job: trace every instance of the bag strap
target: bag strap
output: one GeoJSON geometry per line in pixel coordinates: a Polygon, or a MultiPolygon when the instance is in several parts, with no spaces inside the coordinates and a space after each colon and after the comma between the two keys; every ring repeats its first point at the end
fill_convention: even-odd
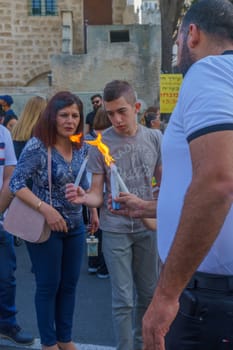
{"type": "Polygon", "coordinates": [[[52,189],[51,173],[51,161],[52,163],[51,154],[51,147],[48,147],[48,177],[49,189],[50,201],[50,205],[52,205],[52,193],[51,195],[52,189]]]}

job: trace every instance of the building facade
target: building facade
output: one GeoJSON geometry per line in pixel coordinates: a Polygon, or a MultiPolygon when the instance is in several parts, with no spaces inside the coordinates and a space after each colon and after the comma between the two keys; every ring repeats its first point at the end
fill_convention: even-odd
{"type": "MultiPolygon", "coordinates": [[[[150,97],[158,95],[158,74],[160,67],[160,29],[159,25],[152,30],[138,24],[138,14],[133,0],[0,0],[0,11],[1,15],[0,32],[0,93],[23,94],[40,91],[47,94],[62,88],[85,92],[100,91],[106,81],[109,77],[120,78],[125,78],[138,87],[143,93],[145,80],[151,76],[157,81],[148,88],[151,92],[150,97]],[[156,45],[153,41],[152,35],[155,35],[156,45]],[[150,58],[150,54],[154,54],[155,58],[150,58]],[[96,75],[96,63],[99,68],[96,75]],[[129,55],[128,61],[125,55],[129,55]],[[115,63],[111,66],[111,60],[115,63]],[[129,36],[126,40],[124,35],[129,36]]],[[[147,85],[152,83],[146,81],[147,85]]]]}
{"type": "Polygon", "coordinates": [[[0,86],[29,86],[43,79],[51,69],[50,64],[50,54],[61,53],[65,46],[65,38],[67,29],[71,23],[72,37],[72,54],[80,54],[84,52],[84,19],[89,19],[90,24],[123,24],[123,14],[126,4],[126,0],[86,0],[0,0],[0,11],[1,15],[0,32],[0,86]]]}

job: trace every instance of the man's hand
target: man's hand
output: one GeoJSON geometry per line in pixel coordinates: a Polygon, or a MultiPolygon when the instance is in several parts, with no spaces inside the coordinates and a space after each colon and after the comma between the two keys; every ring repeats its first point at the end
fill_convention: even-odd
{"type": "Polygon", "coordinates": [[[143,337],[144,345],[143,350],[165,350],[165,336],[169,330],[170,326],[174,320],[177,314],[179,308],[179,304],[178,299],[172,300],[159,294],[156,291],[154,297],[145,314],[143,318],[143,337]]]}
{"type": "Polygon", "coordinates": [[[119,197],[115,198],[114,199],[115,202],[120,203],[120,209],[116,210],[112,209],[112,197],[113,196],[109,195],[108,204],[108,209],[114,214],[119,215],[128,216],[136,218],[140,218],[143,217],[144,209],[144,205],[145,201],[139,198],[135,195],[131,193],[120,192],[120,193],[119,197]]]}
{"type": "Polygon", "coordinates": [[[96,208],[91,208],[89,209],[90,211],[90,224],[88,226],[88,231],[93,233],[97,231],[99,227],[99,220],[98,213],[96,208]]]}
{"type": "Polygon", "coordinates": [[[69,183],[65,185],[67,186],[66,187],[65,194],[66,199],[72,203],[77,204],[85,204],[84,201],[85,203],[86,192],[80,187],[75,187],[73,183],[69,183]]]}
{"type": "Polygon", "coordinates": [[[112,207],[112,197],[113,196],[109,195],[108,204],[108,208],[113,214],[127,216],[135,218],[155,218],[156,216],[156,209],[157,201],[155,200],[144,200],[131,193],[120,192],[119,197],[115,198],[114,199],[115,202],[120,203],[120,209],[115,211],[112,207]]]}

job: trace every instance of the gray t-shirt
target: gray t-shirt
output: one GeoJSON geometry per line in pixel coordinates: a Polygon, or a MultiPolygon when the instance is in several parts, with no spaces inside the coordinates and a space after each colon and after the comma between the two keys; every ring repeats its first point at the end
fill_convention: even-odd
{"type": "MultiPolygon", "coordinates": [[[[138,124],[138,129],[135,136],[126,136],[116,133],[113,127],[107,129],[102,135],[102,142],[109,147],[111,156],[113,157],[119,173],[126,185],[130,193],[134,194],[141,198],[149,200],[153,198],[151,182],[156,166],[160,165],[161,161],[161,155],[160,151],[161,141],[161,133],[156,133],[152,130],[138,124]]],[[[134,219],[127,217],[113,215],[107,208],[107,204],[108,194],[111,193],[110,180],[110,169],[105,163],[102,155],[96,147],[92,146],[89,150],[89,158],[87,168],[88,171],[94,174],[104,174],[106,186],[106,192],[104,196],[104,203],[100,210],[100,228],[105,231],[122,233],[139,232],[144,231],[145,227],[140,219],[134,219]]]]}

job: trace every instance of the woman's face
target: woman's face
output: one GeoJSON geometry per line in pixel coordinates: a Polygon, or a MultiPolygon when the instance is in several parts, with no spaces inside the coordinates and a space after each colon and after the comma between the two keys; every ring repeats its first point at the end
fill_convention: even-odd
{"type": "Polygon", "coordinates": [[[68,137],[75,134],[80,122],[80,115],[78,106],[76,104],[72,104],[72,105],[66,107],[58,111],[56,118],[57,132],[58,136],[67,138],[68,137]]]}

